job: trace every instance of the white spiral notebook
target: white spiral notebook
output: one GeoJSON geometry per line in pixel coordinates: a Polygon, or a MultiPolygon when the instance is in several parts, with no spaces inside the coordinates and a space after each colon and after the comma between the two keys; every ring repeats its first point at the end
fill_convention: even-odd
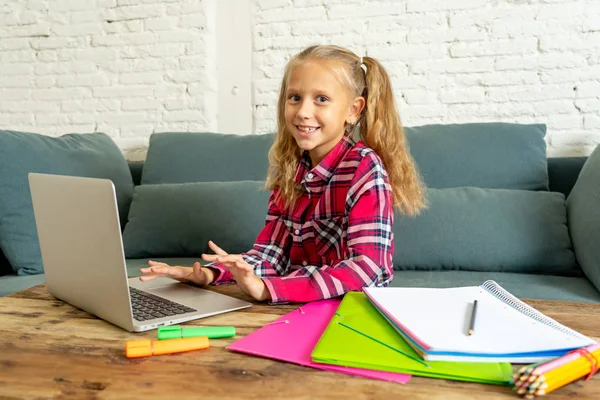
{"type": "Polygon", "coordinates": [[[487,281],[480,286],[437,289],[433,288],[365,288],[364,292],[372,303],[413,348],[426,360],[437,361],[463,361],[528,363],[546,360],[562,355],[574,349],[596,343],[593,340],[561,324],[531,307],[508,292],[494,281],[487,281]],[[471,317],[474,300],[478,300],[472,335],[468,333],[471,323],[471,317]]]}

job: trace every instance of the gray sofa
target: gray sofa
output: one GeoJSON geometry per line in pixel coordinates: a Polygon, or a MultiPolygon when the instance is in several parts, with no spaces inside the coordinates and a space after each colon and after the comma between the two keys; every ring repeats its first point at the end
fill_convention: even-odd
{"type": "MultiPolygon", "coordinates": [[[[394,227],[396,250],[394,257],[395,273],[392,286],[417,287],[442,287],[478,285],[491,278],[519,298],[600,302],[596,276],[589,266],[599,260],[586,261],[586,268],[582,268],[573,242],[568,200],[588,157],[546,158],[544,125],[488,124],[462,124],[458,125],[435,125],[405,128],[411,151],[427,184],[430,207],[420,217],[410,218],[397,215],[394,227]]],[[[163,260],[171,264],[191,265],[207,247],[206,242],[210,239],[232,252],[242,251],[250,246],[264,221],[268,193],[260,188],[267,168],[267,154],[273,135],[226,135],[207,133],[161,133],[152,135],[146,162],[126,163],[132,187],[121,191],[120,208],[128,272],[135,277],[148,259],[163,260]]],[[[0,265],[4,265],[0,282],[0,297],[44,282],[44,273],[17,275],[0,252],[0,265]]],[[[3,211],[0,207],[0,229],[3,211]]]]}

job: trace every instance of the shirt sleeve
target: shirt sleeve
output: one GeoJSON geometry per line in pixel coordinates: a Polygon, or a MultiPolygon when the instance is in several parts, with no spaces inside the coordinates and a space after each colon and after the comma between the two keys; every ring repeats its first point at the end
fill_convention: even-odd
{"type": "Polygon", "coordinates": [[[373,157],[365,157],[358,167],[349,190],[346,205],[348,224],[346,239],[347,243],[344,260],[334,265],[309,266],[296,270],[284,277],[267,277],[263,278],[272,298],[271,303],[307,302],[339,296],[349,291],[359,291],[368,286],[386,286],[393,278],[392,256],[393,252],[393,200],[388,178],[379,158],[373,153],[373,157]]]}
{"type": "MultiPolygon", "coordinates": [[[[277,199],[277,190],[273,190],[269,199],[267,215],[265,225],[259,234],[252,249],[241,254],[243,258],[246,262],[254,267],[255,274],[260,277],[269,277],[283,275],[287,272],[291,242],[291,235],[282,217],[282,205],[279,199],[277,199]]],[[[213,284],[218,284],[233,282],[233,277],[229,270],[221,264],[216,262],[205,265],[214,270],[216,274],[213,284]]]]}

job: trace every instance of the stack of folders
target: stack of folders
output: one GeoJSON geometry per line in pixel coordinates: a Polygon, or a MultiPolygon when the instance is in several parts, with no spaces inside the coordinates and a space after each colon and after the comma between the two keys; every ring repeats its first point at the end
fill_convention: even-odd
{"type": "Polygon", "coordinates": [[[312,353],[313,361],[320,363],[349,366],[359,368],[382,370],[427,377],[495,384],[508,384],[512,376],[512,369],[510,363],[500,362],[488,363],[440,361],[431,362],[423,360],[415,350],[395,330],[370,302],[364,293],[350,292],[345,295],[340,306],[319,340],[312,353]]]}
{"type": "Polygon", "coordinates": [[[508,293],[493,281],[487,281],[482,286],[444,289],[414,288],[365,288],[363,292],[349,292],[340,300],[327,300],[307,304],[226,347],[230,350],[337,372],[404,383],[409,379],[410,375],[502,385],[508,385],[513,377],[512,363],[526,363],[547,360],[560,356],[574,349],[594,344],[592,340],[564,326],[535,310],[508,293]],[[477,308],[472,308],[477,299],[477,308]]]}
{"type": "Polygon", "coordinates": [[[441,289],[405,288],[365,288],[365,295],[391,325],[425,361],[463,361],[529,363],[548,360],[563,355],[572,350],[594,344],[593,340],[561,324],[536,310],[512,295],[493,281],[487,281],[479,287],[465,287],[441,289]],[[475,301],[478,307],[474,311],[475,301]]]}

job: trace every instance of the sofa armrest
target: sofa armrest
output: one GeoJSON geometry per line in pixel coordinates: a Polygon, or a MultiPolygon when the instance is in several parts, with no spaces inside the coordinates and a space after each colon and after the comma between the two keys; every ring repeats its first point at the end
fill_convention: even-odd
{"type": "Polygon", "coordinates": [[[566,202],[568,217],[568,226],[577,260],[585,274],[594,285],[600,291],[600,248],[598,244],[600,240],[600,146],[599,144],[586,161],[572,190],[566,202]]]}

